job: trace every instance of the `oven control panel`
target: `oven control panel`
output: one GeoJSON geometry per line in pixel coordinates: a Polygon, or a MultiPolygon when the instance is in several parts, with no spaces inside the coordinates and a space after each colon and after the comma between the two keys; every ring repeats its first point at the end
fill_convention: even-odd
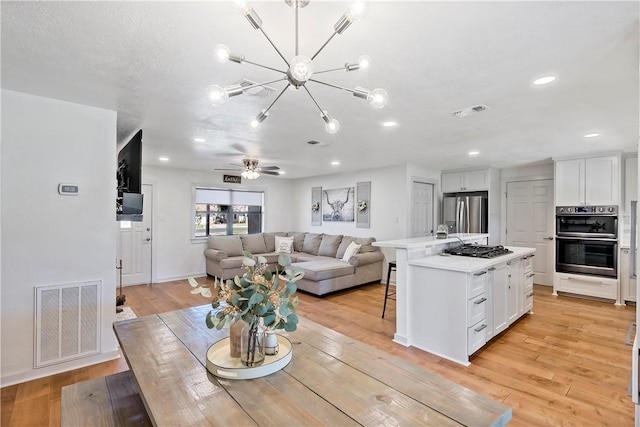
{"type": "Polygon", "coordinates": [[[579,215],[583,214],[588,215],[618,215],[618,206],[563,206],[561,207],[556,207],[556,214],[559,215],[565,214],[574,215],[579,215]]]}

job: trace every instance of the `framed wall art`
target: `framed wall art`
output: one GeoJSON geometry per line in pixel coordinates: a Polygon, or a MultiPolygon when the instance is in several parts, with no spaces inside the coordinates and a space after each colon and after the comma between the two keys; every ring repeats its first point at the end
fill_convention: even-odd
{"type": "Polygon", "coordinates": [[[323,196],[322,205],[322,218],[324,221],[335,222],[354,222],[354,204],[355,194],[354,187],[346,187],[348,188],[331,189],[322,191],[323,196]]]}
{"type": "Polygon", "coordinates": [[[371,181],[359,182],[356,185],[357,192],[356,213],[356,228],[370,228],[371,192],[371,181]]]}
{"type": "Polygon", "coordinates": [[[311,187],[311,226],[322,226],[322,187],[311,187]]]}

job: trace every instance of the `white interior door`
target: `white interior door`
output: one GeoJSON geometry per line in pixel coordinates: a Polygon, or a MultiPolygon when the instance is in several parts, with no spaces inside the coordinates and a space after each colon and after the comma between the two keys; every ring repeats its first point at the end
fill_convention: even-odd
{"type": "Polygon", "coordinates": [[[412,186],[412,232],[411,237],[420,237],[433,235],[433,231],[434,184],[416,181],[413,181],[412,186]]]}
{"type": "Polygon", "coordinates": [[[553,282],[555,245],[554,238],[554,207],[553,180],[538,180],[534,181],[507,182],[507,213],[506,240],[507,246],[532,247],[537,250],[533,259],[534,283],[552,286],[553,282]]]}
{"type": "Polygon", "coordinates": [[[152,283],[151,265],[152,247],[152,214],[153,186],[146,184],[142,184],[143,202],[143,221],[139,222],[125,221],[118,222],[118,251],[117,256],[119,260],[122,260],[122,286],[141,284],[148,284],[152,283]]]}

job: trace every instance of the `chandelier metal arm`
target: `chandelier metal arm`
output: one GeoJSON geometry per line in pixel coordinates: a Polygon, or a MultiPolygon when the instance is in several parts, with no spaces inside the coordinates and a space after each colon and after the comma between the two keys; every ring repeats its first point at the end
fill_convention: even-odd
{"type": "Polygon", "coordinates": [[[282,74],[286,74],[286,72],[285,71],[274,68],[250,61],[249,61],[245,59],[243,62],[259,67],[271,70],[282,74]]]}
{"type": "Polygon", "coordinates": [[[272,46],[283,60],[287,66],[288,68],[290,64],[289,63],[278,48],[276,46],[263,29],[260,27],[259,29],[272,46]]]}
{"type": "Polygon", "coordinates": [[[287,80],[286,76],[285,78],[281,78],[271,81],[264,82],[260,83],[256,83],[246,86],[240,86],[243,91],[254,88],[255,87],[261,87],[267,85],[285,80],[287,80]]]}
{"type": "Polygon", "coordinates": [[[289,88],[290,84],[287,84],[283,89],[273,101],[263,112],[264,113],[268,113],[269,111],[273,106],[285,92],[288,88],[289,88]]]}
{"type": "Polygon", "coordinates": [[[347,71],[347,70],[343,65],[343,67],[331,69],[319,71],[314,71],[313,75],[317,74],[320,74],[325,73],[339,71],[347,71]]]}
{"type": "Polygon", "coordinates": [[[322,108],[320,107],[318,103],[315,99],[311,94],[307,87],[305,86],[303,86],[303,87],[319,110],[322,114],[324,112],[322,108]]]}
{"type": "Polygon", "coordinates": [[[310,81],[321,84],[338,89],[344,90],[355,94],[356,91],[355,90],[344,87],[337,85],[321,81],[314,79],[309,79],[309,81],[310,81]]]}
{"type": "Polygon", "coordinates": [[[337,34],[340,34],[336,31],[334,31],[334,32],[329,38],[318,50],[311,58],[311,60],[315,59],[316,57],[328,44],[337,34]]]}

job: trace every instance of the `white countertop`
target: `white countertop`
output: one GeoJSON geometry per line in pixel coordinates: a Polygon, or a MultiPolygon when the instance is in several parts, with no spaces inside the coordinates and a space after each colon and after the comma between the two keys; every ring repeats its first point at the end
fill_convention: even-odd
{"type": "Polygon", "coordinates": [[[507,261],[527,255],[535,253],[535,248],[511,247],[506,247],[514,253],[512,253],[488,259],[451,255],[447,256],[435,255],[409,260],[408,264],[411,266],[418,266],[462,272],[468,273],[488,268],[501,263],[507,261]]]}
{"type": "Polygon", "coordinates": [[[473,234],[460,233],[456,234],[450,234],[448,238],[444,239],[438,239],[434,236],[421,237],[404,239],[374,242],[372,246],[383,247],[388,247],[404,249],[427,247],[447,243],[456,242],[460,242],[460,239],[467,241],[482,238],[488,238],[490,234],[482,233],[484,234],[476,233],[473,234]]]}

